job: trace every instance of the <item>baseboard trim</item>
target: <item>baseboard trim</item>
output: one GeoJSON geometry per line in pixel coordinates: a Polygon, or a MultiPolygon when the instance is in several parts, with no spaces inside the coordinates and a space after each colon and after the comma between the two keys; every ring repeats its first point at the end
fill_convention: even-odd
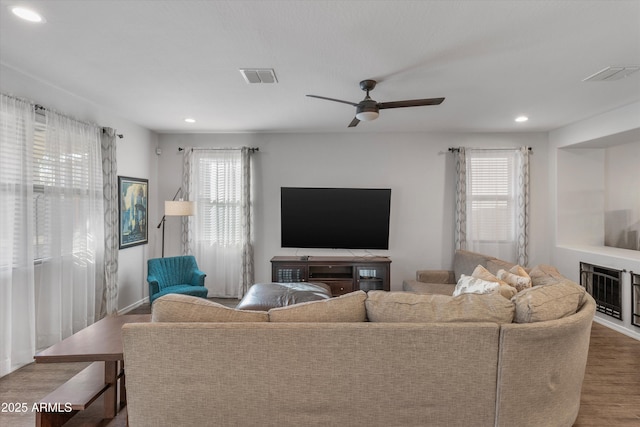
{"type": "Polygon", "coordinates": [[[597,316],[594,318],[594,322],[595,322],[614,330],[636,340],[640,341],[640,334],[630,330],[624,326],[620,325],[597,316]]]}
{"type": "Polygon", "coordinates": [[[126,314],[144,304],[149,302],[149,299],[150,298],[146,297],[141,300],[126,307],[118,311],[118,315],[126,314]]]}

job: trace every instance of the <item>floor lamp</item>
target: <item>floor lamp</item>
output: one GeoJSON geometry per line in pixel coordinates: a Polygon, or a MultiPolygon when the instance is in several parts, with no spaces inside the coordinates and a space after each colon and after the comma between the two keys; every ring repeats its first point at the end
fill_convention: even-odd
{"type": "Polygon", "coordinates": [[[164,259],[165,237],[165,222],[167,216],[195,216],[195,202],[191,201],[185,201],[181,198],[177,200],[176,199],[178,195],[182,190],[180,187],[171,201],[165,201],[164,215],[157,227],[158,228],[162,227],[162,256],[164,259]]]}

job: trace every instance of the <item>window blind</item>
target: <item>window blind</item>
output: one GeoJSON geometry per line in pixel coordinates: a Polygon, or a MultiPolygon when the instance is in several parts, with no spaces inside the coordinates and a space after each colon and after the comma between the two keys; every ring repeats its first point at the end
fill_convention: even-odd
{"type": "Polygon", "coordinates": [[[213,151],[202,155],[198,160],[198,176],[199,184],[196,196],[198,213],[195,220],[199,222],[201,233],[198,238],[206,241],[211,245],[216,245],[222,247],[240,245],[242,240],[241,227],[241,156],[238,150],[232,152],[220,151],[213,151]]]}
{"type": "Polygon", "coordinates": [[[468,154],[467,167],[467,210],[469,217],[467,224],[467,234],[470,239],[476,241],[506,242],[515,240],[516,201],[515,193],[516,189],[515,180],[517,175],[515,167],[516,161],[516,154],[515,150],[495,151],[469,150],[468,154]]]}

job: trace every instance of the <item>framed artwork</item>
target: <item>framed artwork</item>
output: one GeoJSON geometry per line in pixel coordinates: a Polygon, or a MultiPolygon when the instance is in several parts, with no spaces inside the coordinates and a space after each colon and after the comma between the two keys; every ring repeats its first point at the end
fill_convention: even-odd
{"type": "Polygon", "coordinates": [[[123,249],[148,243],[148,180],[146,179],[118,176],[119,222],[119,249],[123,249]]]}

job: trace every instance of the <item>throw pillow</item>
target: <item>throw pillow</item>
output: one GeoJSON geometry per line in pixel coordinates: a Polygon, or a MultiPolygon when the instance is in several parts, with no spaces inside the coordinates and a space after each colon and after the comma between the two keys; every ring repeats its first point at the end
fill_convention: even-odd
{"type": "Polygon", "coordinates": [[[481,322],[512,323],[515,309],[513,303],[497,294],[465,294],[458,296],[419,294],[402,292],[369,291],[366,303],[367,316],[370,322],[400,322],[423,323],[458,322],[481,322]]]}
{"type": "Polygon", "coordinates": [[[516,266],[510,270],[512,271],[506,271],[502,269],[498,271],[497,277],[516,289],[519,292],[527,288],[531,287],[531,279],[526,272],[520,266],[516,266]],[[518,267],[524,275],[518,274],[519,270],[515,267],[518,267]]]}
{"type": "Polygon", "coordinates": [[[306,302],[283,307],[274,308],[270,309],[268,313],[270,322],[362,322],[366,321],[366,316],[365,301],[367,297],[366,292],[360,290],[337,297],[329,299],[306,302]]]}
{"type": "Polygon", "coordinates": [[[484,267],[482,265],[478,265],[474,270],[471,276],[477,278],[487,281],[496,282],[503,285],[507,285],[507,283],[497,277],[484,267]]]}
{"type": "Polygon", "coordinates": [[[582,306],[585,296],[585,290],[577,284],[567,279],[555,283],[537,286],[527,289],[517,294],[513,299],[515,306],[515,323],[531,323],[559,319],[574,314],[582,306]]]}
{"type": "Polygon", "coordinates": [[[233,309],[209,300],[188,295],[174,294],[167,294],[155,300],[152,306],[152,322],[269,322],[268,312],[242,310],[233,309]]]}
{"type": "Polygon", "coordinates": [[[495,282],[499,284],[498,292],[505,298],[510,299],[517,293],[516,289],[510,286],[503,280],[499,279],[484,267],[482,265],[478,265],[474,270],[472,274],[472,277],[478,278],[486,281],[495,282]]]}
{"type": "Polygon", "coordinates": [[[458,296],[462,294],[481,294],[494,293],[498,292],[500,284],[496,282],[483,280],[475,277],[467,276],[462,274],[460,279],[456,285],[452,296],[458,296]]]}
{"type": "Polygon", "coordinates": [[[506,261],[501,260],[496,258],[488,261],[484,265],[488,271],[497,276],[497,272],[501,269],[508,271],[514,266],[514,264],[506,261]]]}
{"type": "Polygon", "coordinates": [[[532,280],[532,286],[539,286],[556,283],[565,279],[561,274],[555,267],[549,265],[541,264],[534,267],[529,273],[532,280]]]}

